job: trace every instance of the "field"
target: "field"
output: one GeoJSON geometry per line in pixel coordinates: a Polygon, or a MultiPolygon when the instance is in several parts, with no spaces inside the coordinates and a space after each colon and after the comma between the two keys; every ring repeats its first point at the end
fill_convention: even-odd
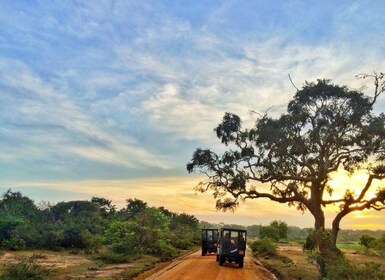
{"type": "MultiPolygon", "coordinates": [[[[309,280],[320,279],[320,275],[316,263],[308,260],[306,253],[303,252],[302,245],[292,243],[288,244],[280,244],[278,247],[278,256],[259,259],[259,260],[263,265],[274,273],[278,279],[287,280],[292,280],[296,279],[309,280]]],[[[354,243],[349,244],[338,244],[338,246],[349,260],[358,265],[368,262],[380,263],[385,276],[385,259],[373,256],[370,256],[362,254],[359,249],[361,249],[359,245],[354,243]]]]}
{"type": "Polygon", "coordinates": [[[160,258],[152,256],[143,256],[129,263],[115,264],[106,264],[97,259],[97,255],[92,255],[81,252],[64,251],[60,252],[44,251],[39,250],[37,251],[4,251],[0,253],[0,258],[1,270],[7,264],[15,264],[24,261],[28,262],[32,258],[36,260],[36,264],[47,273],[47,279],[61,280],[80,279],[97,279],[101,280],[116,279],[132,279],[145,271],[166,265],[168,263],[161,263],[160,258]]]}

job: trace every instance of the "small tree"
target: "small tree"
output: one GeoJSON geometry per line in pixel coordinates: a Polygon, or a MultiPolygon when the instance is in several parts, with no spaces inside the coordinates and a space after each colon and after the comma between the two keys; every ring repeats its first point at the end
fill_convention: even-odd
{"type": "Polygon", "coordinates": [[[369,249],[372,245],[373,247],[373,243],[376,239],[375,237],[368,235],[365,234],[360,237],[360,239],[359,244],[367,249],[369,249]]]}
{"type": "Polygon", "coordinates": [[[196,149],[191,160],[186,166],[189,173],[199,170],[207,175],[208,180],[199,184],[196,189],[201,192],[212,191],[216,200],[216,208],[224,210],[234,210],[239,204],[239,200],[266,198],[279,203],[285,203],[302,211],[309,211],[314,218],[314,227],[317,232],[325,229],[325,207],[332,205],[339,205],[339,211],[333,220],[330,243],[318,245],[321,251],[327,252],[331,249],[337,251],[336,240],[341,220],[351,212],[369,209],[380,210],[385,208],[385,189],[380,189],[371,197],[368,192],[374,181],[385,179],[385,126],[385,114],[373,114],[373,107],[381,93],[385,91],[384,73],[372,75],[359,75],[360,78],[374,78],[374,97],[367,96],[360,91],[349,89],[345,86],[334,85],[328,80],[319,80],[315,83],[306,82],[302,89],[297,91],[293,99],[289,102],[286,113],[275,119],[265,115],[260,117],[252,129],[242,129],[241,117],[227,112],[215,130],[217,136],[229,149],[220,156],[209,149],[196,149]],[[327,199],[326,194],[333,195],[334,189],[330,182],[332,174],[342,169],[353,174],[361,168],[367,171],[367,180],[358,193],[349,189],[339,198],[327,199]],[[264,187],[267,183],[269,188],[264,187]]]}
{"type": "Polygon", "coordinates": [[[274,241],[278,242],[280,239],[279,232],[278,228],[275,227],[270,225],[271,226],[262,226],[259,231],[259,235],[261,239],[268,238],[272,239],[274,241]]]}
{"type": "Polygon", "coordinates": [[[276,228],[278,232],[279,238],[280,239],[285,239],[287,238],[288,230],[288,226],[286,222],[276,220],[272,222],[271,221],[270,226],[276,228]]]}

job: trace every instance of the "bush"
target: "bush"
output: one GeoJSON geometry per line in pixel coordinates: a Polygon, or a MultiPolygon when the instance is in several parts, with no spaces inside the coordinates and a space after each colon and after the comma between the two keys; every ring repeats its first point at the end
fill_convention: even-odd
{"type": "Polygon", "coordinates": [[[371,248],[373,246],[373,242],[377,239],[375,237],[368,235],[365,234],[360,237],[360,241],[359,244],[367,249],[371,248]]]}
{"type": "Polygon", "coordinates": [[[177,251],[174,247],[163,240],[159,240],[157,243],[157,251],[158,251],[156,255],[161,257],[161,261],[166,261],[170,260],[176,256],[177,252],[177,251]]]}
{"type": "Polygon", "coordinates": [[[263,238],[261,239],[260,239],[251,243],[250,246],[253,253],[259,256],[272,256],[276,255],[277,249],[276,245],[275,244],[272,239],[268,238],[263,238]]]}
{"type": "Polygon", "coordinates": [[[3,248],[10,250],[21,250],[25,249],[25,241],[22,239],[18,237],[12,237],[12,238],[5,240],[3,240],[2,244],[1,244],[3,248]]]}
{"type": "Polygon", "coordinates": [[[334,261],[330,262],[326,265],[326,271],[327,279],[332,280],[372,280],[376,279],[378,280],[385,279],[381,269],[380,264],[372,263],[366,263],[358,265],[355,265],[345,258],[341,257],[334,261]]]}
{"type": "Polygon", "coordinates": [[[265,238],[270,238],[275,241],[277,242],[280,240],[279,229],[273,226],[262,226],[260,229],[259,234],[260,232],[260,238],[264,239],[265,238]]]}
{"type": "Polygon", "coordinates": [[[383,257],[385,256],[385,234],[384,234],[377,239],[371,243],[372,246],[378,256],[383,257]]]}
{"type": "Polygon", "coordinates": [[[4,272],[1,279],[6,280],[43,280],[44,276],[48,276],[48,270],[46,270],[37,265],[36,260],[37,256],[33,256],[27,260],[22,260],[17,263],[9,263],[5,265],[4,272]]]}
{"type": "Polygon", "coordinates": [[[81,236],[85,246],[86,252],[87,253],[97,252],[101,247],[102,245],[102,239],[101,235],[97,234],[92,234],[87,230],[86,230],[81,233],[81,236]]]}

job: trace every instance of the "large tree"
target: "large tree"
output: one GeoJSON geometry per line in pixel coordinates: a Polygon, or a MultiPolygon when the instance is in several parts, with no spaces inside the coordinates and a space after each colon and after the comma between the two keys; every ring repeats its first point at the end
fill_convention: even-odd
{"type": "Polygon", "coordinates": [[[384,73],[372,75],[361,74],[359,78],[374,78],[374,96],[368,96],[359,90],[352,90],[345,86],[334,85],[328,80],[319,80],[315,83],[306,82],[289,103],[286,112],[276,119],[262,114],[251,129],[243,129],[240,117],[234,114],[226,113],[222,121],[215,129],[218,138],[228,147],[227,151],[220,155],[209,149],[196,148],[191,161],[186,165],[189,173],[199,170],[207,175],[207,180],[198,184],[198,190],[203,192],[212,191],[216,201],[216,208],[224,210],[234,210],[238,205],[240,200],[266,198],[279,203],[285,203],[302,211],[310,211],[315,221],[314,226],[315,230],[325,230],[325,208],[330,205],[339,205],[339,210],[332,223],[331,244],[335,249],[336,240],[342,218],[352,212],[367,209],[381,210],[385,208],[385,188],[378,189],[374,195],[370,190],[374,181],[385,179],[385,127],[385,117],[383,113],[377,115],[372,111],[381,93],[385,91],[384,73]],[[363,169],[367,171],[367,178],[359,190],[340,185],[335,188],[348,190],[340,197],[331,196],[335,190],[330,183],[333,174],[343,169],[351,174],[363,169]]]}

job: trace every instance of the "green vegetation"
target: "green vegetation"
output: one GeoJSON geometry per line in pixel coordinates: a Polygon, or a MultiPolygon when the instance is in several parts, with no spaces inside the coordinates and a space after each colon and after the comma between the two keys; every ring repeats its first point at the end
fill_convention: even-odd
{"type": "MultiPolygon", "coordinates": [[[[245,229],[252,241],[249,245],[261,262],[278,276],[289,274],[295,279],[312,279],[305,275],[318,275],[316,262],[308,262],[309,258],[315,260],[319,257],[318,252],[304,253],[302,247],[285,255],[278,247],[293,244],[304,244],[312,230],[289,226],[285,222],[276,220],[267,225],[255,225],[249,226],[218,224],[199,222],[193,215],[173,213],[162,207],[151,207],[139,199],[128,199],[126,206],[118,211],[109,200],[102,198],[93,198],[89,201],[77,201],[61,202],[55,205],[43,204],[36,206],[32,200],[18,192],[8,190],[0,200],[0,247],[4,250],[20,251],[18,258],[3,262],[0,272],[1,279],[45,279],[65,273],[67,275],[99,275],[115,269],[116,264],[125,264],[116,272],[120,277],[131,278],[143,271],[154,267],[157,262],[169,260],[200,243],[200,228],[219,228],[223,227],[245,229]],[[71,259],[75,265],[54,269],[51,264],[43,263],[56,258],[66,260],[71,259]]],[[[383,256],[385,245],[385,231],[351,230],[341,230],[338,247],[345,250],[353,249],[373,261],[383,256]]],[[[368,275],[374,279],[383,279],[379,276],[381,272],[380,262],[367,263],[365,258],[360,265],[349,262],[345,257],[326,264],[325,269],[329,279],[345,279],[347,273],[352,272],[356,275],[368,275]],[[341,268],[340,265],[345,265],[348,269],[341,268]]],[[[112,279],[110,275],[104,279],[112,279]]]]}
{"type": "Polygon", "coordinates": [[[385,257],[385,233],[383,234],[377,238],[371,235],[365,234],[360,237],[360,241],[359,244],[364,248],[364,252],[369,255],[373,255],[383,257],[385,257]]]}
{"type": "MultiPolygon", "coordinates": [[[[46,204],[43,208],[36,206],[32,200],[18,192],[8,190],[0,200],[0,248],[6,250],[27,250],[44,249],[57,251],[64,250],[75,253],[82,251],[87,254],[92,254],[92,258],[105,264],[112,263],[127,263],[147,255],[156,257],[161,261],[169,260],[178,255],[181,251],[189,249],[199,244],[200,240],[199,222],[195,217],[184,213],[180,214],[171,212],[164,208],[149,207],[146,203],[138,199],[128,199],[125,207],[118,211],[109,200],[102,198],[94,198],[90,201],[77,201],[61,202],[55,205],[46,204]]],[[[18,262],[20,263],[5,265],[2,276],[21,274],[30,275],[28,279],[39,279],[40,272],[34,259],[18,262]]],[[[25,279],[20,277],[11,279],[25,279]]]]}
{"type": "Polygon", "coordinates": [[[306,280],[322,279],[329,280],[344,279],[349,280],[354,279],[361,280],[384,279],[385,271],[385,261],[384,257],[370,255],[366,255],[364,250],[357,251],[358,242],[351,250],[348,245],[343,249],[345,253],[327,263],[325,270],[326,274],[322,278],[319,269],[319,265],[317,259],[321,257],[319,251],[304,251],[302,246],[296,242],[290,242],[280,243],[275,242],[271,239],[260,239],[249,244],[253,253],[264,266],[275,274],[278,279],[301,279],[306,280]]]}
{"type": "Polygon", "coordinates": [[[37,256],[33,255],[33,256],[26,260],[22,260],[16,263],[9,263],[5,265],[3,274],[1,276],[3,280],[43,280],[49,274],[48,270],[41,268],[36,262],[37,256]]]}
{"type": "Polygon", "coordinates": [[[260,238],[270,238],[274,240],[275,241],[279,241],[285,239],[287,239],[288,230],[288,226],[285,222],[274,220],[276,221],[271,222],[269,226],[261,226],[259,231],[260,233],[260,238]]]}
{"type": "Polygon", "coordinates": [[[381,268],[380,264],[376,263],[368,262],[357,265],[343,257],[339,257],[332,262],[328,262],[326,267],[326,271],[327,279],[332,280],[339,280],[343,279],[350,280],[355,280],[353,279],[362,280],[385,279],[384,274],[381,268]]]}
{"type": "Polygon", "coordinates": [[[251,243],[250,242],[250,247],[253,253],[259,257],[274,256],[276,255],[277,251],[277,247],[274,242],[272,238],[264,237],[262,238],[251,243]]]}

